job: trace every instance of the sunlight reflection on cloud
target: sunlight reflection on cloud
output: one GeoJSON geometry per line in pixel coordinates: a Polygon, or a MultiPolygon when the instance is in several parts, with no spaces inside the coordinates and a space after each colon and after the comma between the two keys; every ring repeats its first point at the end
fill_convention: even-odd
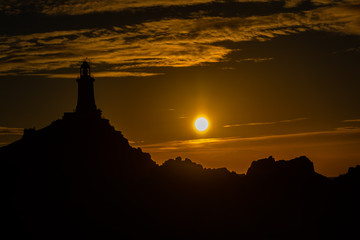
{"type": "MultiPolygon", "coordinates": [[[[234,137],[212,138],[197,139],[181,140],[170,141],[162,143],[144,144],[137,146],[142,148],[146,151],[153,152],[159,152],[166,151],[165,146],[172,150],[174,149],[181,150],[181,149],[186,150],[195,148],[200,149],[211,146],[211,148],[214,148],[214,144],[226,144],[229,146],[234,147],[234,145],[229,145],[229,143],[242,143],[237,147],[244,147],[244,143],[258,142],[257,146],[255,147],[259,147],[259,142],[269,140],[280,139],[292,139],[309,137],[320,136],[331,136],[350,135],[356,135],[360,134],[360,127],[344,127],[340,128],[336,128],[332,130],[322,131],[307,132],[284,134],[263,136],[245,137],[234,137]]],[[[221,146],[224,147],[224,145],[221,146]]]]}
{"type": "MultiPolygon", "coordinates": [[[[360,34],[360,8],[345,4],[321,7],[311,10],[294,13],[290,12],[260,16],[240,17],[201,17],[186,19],[167,19],[120,27],[115,26],[111,29],[87,29],[64,31],[59,31],[0,37],[0,44],[2,63],[0,67],[0,74],[33,74],[42,71],[54,71],[68,68],[87,57],[91,59],[93,64],[99,64],[108,65],[108,70],[118,76],[126,75],[130,72],[139,76],[154,75],[143,69],[158,67],[186,67],[223,61],[232,50],[216,43],[227,41],[237,42],[254,40],[261,41],[266,41],[278,36],[298,33],[311,30],[334,32],[349,34],[360,34]],[[139,74],[137,70],[142,68],[143,74],[139,74]]],[[[269,58],[260,59],[253,58],[246,58],[250,61],[257,62],[273,59],[269,58]]]]}

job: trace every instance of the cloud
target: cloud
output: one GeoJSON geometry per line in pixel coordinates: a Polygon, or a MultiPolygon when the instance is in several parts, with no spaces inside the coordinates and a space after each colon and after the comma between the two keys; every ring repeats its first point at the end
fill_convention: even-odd
{"type": "MultiPolygon", "coordinates": [[[[100,28],[65,31],[59,31],[0,37],[0,62],[0,75],[23,74],[40,74],[45,72],[45,76],[56,76],[62,70],[72,68],[87,56],[91,60],[94,66],[103,66],[103,72],[108,71],[118,76],[151,76],[156,73],[148,72],[147,68],[185,67],[225,61],[227,55],[234,51],[218,43],[229,41],[235,42],[248,41],[265,41],[280,36],[315,30],[360,35],[360,5],[346,2],[328,5],[306,11],[288,12],[267,15],[243,17],[206,16],[182,19],[178,18],[145,22],[138,24],[119,27],[115,26],[111,29],[100,28]]],[[[259,62],[272,60],[272,58],[254,58],[250,57],[239,61],[259,62]]]]}
{"type": "Polygon", "coordinates": [[[284,7],[290,8],[295,7],[299,5],[304,1],[302,0],[286,0],[285,3],[284,7]]]}
{"type": "Polygon", "coordinates": [[[270,125],[282,123],[296,122],[299,121],[308,120],[308,118],[297,118],[295,119],[285,120],[269,122],[254,122],[250,123],[234,124],[224,125],[225,128],[235,127],[250,126],[255,126],[270,125]]]}
{"type": "Polygon", "coordinates": [[[10,14],[17,14],[31,10],[35,12],[38,12],[49,15],[59,15],[63,14],[70,15],[76,15],[93,13],[100,12],[112,12],[132,8],[144,8],[158,6],[163,6],[163,7],[176,5],[180,6],[187,5],[192,5],[213,2],[213,0],[175,0],[177,1],[169,0],[65,0],[61,1],[55,0],[49,0],[40,2],[35,0],[21,1],[23,0],[13,0],[11,1],[0,3],[0,11],[10,14]]]}
{"type": "Polygon", "coordinates": [[[360,122],[360,119],[351,119],[349,120],[343,120],[343,122],[360,122]]]}
{"type": "MultiPolygon", "coordinates": [[[[58,32],[7,37],[0,38],[0,46],[6,50],[2,52],[2,64],[0,67],[0,73],[6,73],[19,72],[22,74],[32,73],[40,71],[50,71],[67,68],[77,64],[86,57],[90,58],[93,64],[108,64],[113,70],[121,71],[128,69],[154,67],[184,67],[191,66],[207,62],[217,62],[231,50],[222,47],[210,45],[203,41],[195,42],[191,39],[183,37],[176,39],[177,31],[163,28],[174,27],[165,23],[159,22],[156,27],[144,25],[131,26],[124,29],[115,27],[114,30],[102,29],[91,29],[67,32],[58,32]],[[61,35],[61,41],[53,41],[61,35]],[[169,37],[164,37],[168,31],[169,37]]],[[[171,25],[183,22],[180,20],[173,20],[171,25]]],[[[137,72],[130,75],[140,75],[137,72]]],[[[149,75],[154,75],[151,73],[145,73],[149,75]]],[[[189,25],[191,21],[185,23],[189,25]]]]}
{"type": "MultiPolygon", "coordinates": [[[[4,12],[8,14],[18,14],[30,11],[51,15],[80,15],[93,13],[112,12],[116,12],[128,9],[141,9],[159,6],[163,7],[176,6],[182,6],[203,4],[215,2],[221,2],[226,5],[226,1],[206,0],[129,0],[65,0],[61,1],[57,0],[49,0],[40,2],[35,0],[29,0],[25,1],[21,0],[11,0],[11,1],[0,3],[0,12],[4,12]]],[[[294,7],[301,3],[303,0],[285,0],[285,7],[294,7]]],[[[284,0],[236,0],[236,2],[253,2],[257,3],[262,2],[281,2],[284,0]]]]}
{"type": "Polygon", "coordinates": [[[236,61],[239,62],[244,62],[248,61],[249,62],[253,62],[257,63],[259,62],[270,61],[274,59],[273,57],[269,57],[265,58],[252,58],[240,59],[236,61]]]}
{"type": "MultiPolygon", "coordinates": [[[[213,3],[218,3],[227,4],[227,1],[207,0],[175,0],[177,1],[169,0],[61,0],[63,1],[55,0],[40,1],[36,0],[29,0],[25,1],[21,0],[12,0],[10,1],[5,1],[0,3],[0,12],[4,12],[8,14],[20,14],[26,12],[33,12],[51,15],[80,15],[93,13],[116,12],[131,9],[144,9],[154,7],[186,6],[213,3]]],[[[279,2],[284,3],[284,8],[294,8],[305,2],[309,2],[306,0],[236,0],[233,2],[244,3],[274,3],[279,2]]],[[[340,1],[332,0],[312,0],[311,2],[317,5],[326,5],[338,3],[340,1]]],[[[356,3],[357,0],[344,0],[345,3],[356,3]]]]}
{"type": "Polygon", "coordinates": [[[22,128],[12,128],[0,126],[0,135],[23,135],[23,133],[24,129],[22,128]]]}
{"type": "MultiPolygon", "coordinates": [[[[162,73],[154,73],[140,72],[136,72],[112,71],[107,71],[103,72],[95,72],[97,73],[91,75],[96,78],[113,77],[147,77],[151,76],[162,75],[162,73]]],[[[58,73],[60,74],[30,74],[28,75],[37,76],[43,76],[49,78],[65,78],[74,79],[78,77],[76,74],[62,74],[58,73]]]]}
{"type": "Polygon", "coordinates": [[[118,11],[130,8],[142,8],[158,6],[188,5],[192,5],[204,3],[212,2],[212,0],[179,0],[175,1],[171,0],[139,0],[77,0],[68,0],[63,3],[45,6],[42,10],[42,14],[43,13],[51,15],[66,14],[72,15],[85,14],[90,13],[97,12],[118,11]]]}
{"type": "Polygon", "coordinates": [[[177,140],[160,143],[139,145],[136,147],[140,147],[144,150],[150,152],[165,152],[169,150],[179,150],[190,151],[193,149],[201,149],[208,148],[215,149],[216,145],[225,144],[235,143],[239,143],[243,144],[251,142],[256,142],[268,140],[285,139],[294,139],[315,136],[335,136],[356,135],[360,134],[360,128],[356,127],[347,127],[343,128],[336,128],[332,130],[322,131],[305,132],[284,134],[274,135],[261,136],[247,137],[233,137],[211,138],[197,139],[181,140],[177,140]]]}

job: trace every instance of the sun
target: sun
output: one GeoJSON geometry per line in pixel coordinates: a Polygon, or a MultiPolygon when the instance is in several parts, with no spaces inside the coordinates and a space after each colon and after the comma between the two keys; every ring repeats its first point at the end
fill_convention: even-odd
{"type": "Polygon", "coordinates": [[[199,117],[201,118],[197,118],[195,122],[195,127],[198,131],[202,132],[206,130],[208,128],[209,124],[207,119],[203,117],[199,117]]]}

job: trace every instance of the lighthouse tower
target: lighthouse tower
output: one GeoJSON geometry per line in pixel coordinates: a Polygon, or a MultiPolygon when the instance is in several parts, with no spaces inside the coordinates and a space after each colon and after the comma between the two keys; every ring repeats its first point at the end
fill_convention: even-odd
{"type": "Polygon", "coordinates": [[[91,77],[91,70],[89,64],[85,61],[81,64],[80,71],[80,78],[77,79],[78,87],[78,97],[76,111],[77,113],[87,115],[91,115],[95,113],[97,109],[95,104],[94,89],[93,84],[94,80],[95,79],[91,77]]]}
{"type": "Polygon", "coordinates": [[[94,79],[91,75],[91,71],[90,66],[85,60],[80,67],[80,77],[76,80],[78,84],[78,93],[77,104],[75,112],[71,113],[65,113],[63,118],[86,118],[97,119],[101,118],[101,110],[96,108],[94,93],[94,79]]]}

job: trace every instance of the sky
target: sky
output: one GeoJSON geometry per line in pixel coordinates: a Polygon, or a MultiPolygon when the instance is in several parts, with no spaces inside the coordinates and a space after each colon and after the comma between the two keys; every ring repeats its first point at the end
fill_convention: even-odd
{"type": "Polygon", "coordinates": [[[77,90],[76,80],[81,62],[86,59],[90,62],[94,79],[96,103],[110,123],[126,137],[132,146],[140,147],[160,164],[168,159],[180,156],[191,159],[207,168],[225,167],[238,173],[245,173],[252,161],[270,156],[278,160],[306,156],[314,163],[315,171],[326,176],[335,176],[346,173],[347,169],[360,163],[360,0],[178,0],[60,0],[6,0],[0,3],[0,147],[21,138],[24,128],[41,129],[76,108],[77,90]],[[194,128],[194,122],[199,115],[209,120],[209,128],[201,133],[194,128]]]}

